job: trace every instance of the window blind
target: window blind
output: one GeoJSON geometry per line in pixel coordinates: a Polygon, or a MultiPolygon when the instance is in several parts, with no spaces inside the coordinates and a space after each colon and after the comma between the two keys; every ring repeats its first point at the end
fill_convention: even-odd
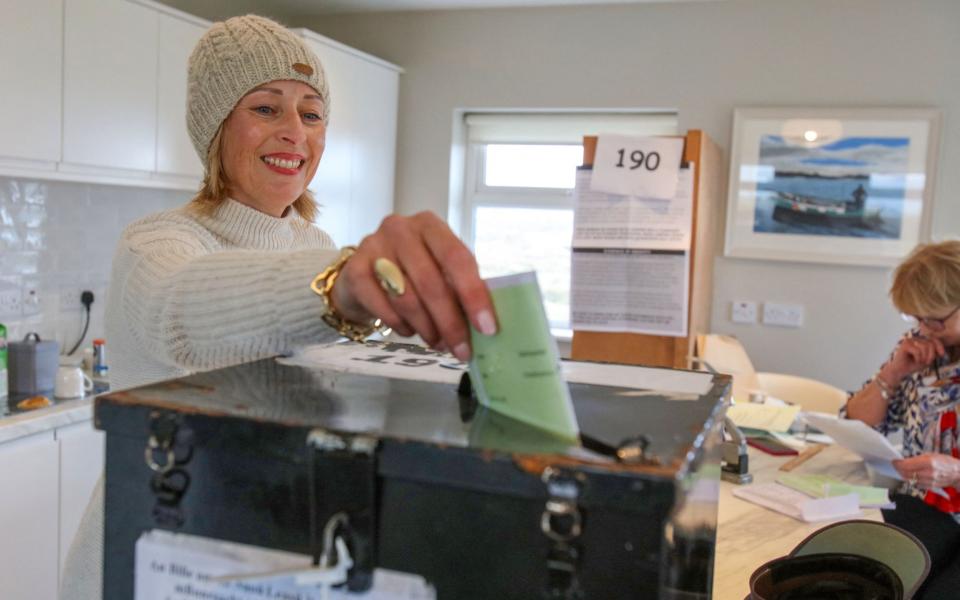
{"type": "Polygon", "coordinates": [[[674,135],[678,133],[678,121],[676,112],[662,111],[649,112],[557,113],[469,113],[465,115],[469,143],[498,144],[520,143],[533,144],[581,144],[583,136],[610,133],[639,136],[674,135]]]}

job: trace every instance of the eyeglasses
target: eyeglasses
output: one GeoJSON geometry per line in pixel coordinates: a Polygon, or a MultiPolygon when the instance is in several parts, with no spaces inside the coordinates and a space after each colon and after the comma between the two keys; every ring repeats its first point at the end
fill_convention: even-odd
{"type": "Polygon", "coordinates": [[[948,314],[942,318],[920,317],[904,314],[903,318],[909,322],[916,324],[922,324],[930,330],[936,332],[943,331],[946,326],[946,322],[950,320],[960,309],[959,305],[948,314]]]}

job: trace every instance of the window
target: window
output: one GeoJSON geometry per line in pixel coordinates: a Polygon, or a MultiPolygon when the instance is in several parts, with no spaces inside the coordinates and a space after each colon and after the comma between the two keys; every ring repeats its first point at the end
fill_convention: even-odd
{"type": "Polygon", "coordinates": [[[582,163],[582,138],[585,132],[615,131],[619,133],[641,135],[668,135],[677,133],[676,112],[659,111],[631,113],[473,113],[465,115],[467,143],[466,150],[465,193],[462,199],[460,233],[476,254],[482,277],[489,277],[535,269],[544,298],[546,311],[554,334],[569,337],[570,251],[573,229],[573,192],[577,167],[582,163]]]}

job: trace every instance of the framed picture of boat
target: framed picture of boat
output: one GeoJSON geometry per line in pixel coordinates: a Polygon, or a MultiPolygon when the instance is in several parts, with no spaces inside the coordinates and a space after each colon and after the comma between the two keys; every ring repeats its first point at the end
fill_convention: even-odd
{"type": "Polygon", "coordinates": [[[886,266],[898,263],[918,242],[928,240],[931,198],[939,130],[939,112],[925,109],[735,109],[728,198],[725,256],[776,260],[886,266]]]}

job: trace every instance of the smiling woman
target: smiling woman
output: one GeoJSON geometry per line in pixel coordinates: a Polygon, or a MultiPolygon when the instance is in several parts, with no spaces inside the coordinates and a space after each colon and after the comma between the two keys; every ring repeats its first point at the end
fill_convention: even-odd
{"type": "Polygon", "coordinates": [[[305,192],[306,187],[315,173],[324,149],[326,126],[323,98],[305,83],[294,81],[276,81],[256,88],[243,97],[223,125],[222,146],[222,164],[225,178],[232,183],[231,194],[233,199],[267,214],[278,217],[305,192]]]}
{"type": "MultiPolygon", "coordinates": [[[[425,212],[411,217],[390,216],[355,248],[335,249],[329,235],[312,224],[317,209],[307,188],[323,155],[331,97],[321,63],[300,38],[270,19],[249,15],[214,24],[199,41],[189,60],[187,128],[206,169],[203,187],[188,205],[144,218],[125,229],[115,255],[108,299],[106,331],[112,347],[111,386],[119,389],[290,352],[298,346],[348,337],[360,341],[384,323],[402,335],[417,335],[434,348],[451,351],[462,360],[470,358],[469,325],[488,335],[497,331],[491,300],[472,254],[437,216],[425,212]],[[378,276],[389,263],[393,287],[384,289],[378,276]]],[[[98,487],[65,565],[61,599],[101,599],[103,515],[103,482],[98,487]]]]}

